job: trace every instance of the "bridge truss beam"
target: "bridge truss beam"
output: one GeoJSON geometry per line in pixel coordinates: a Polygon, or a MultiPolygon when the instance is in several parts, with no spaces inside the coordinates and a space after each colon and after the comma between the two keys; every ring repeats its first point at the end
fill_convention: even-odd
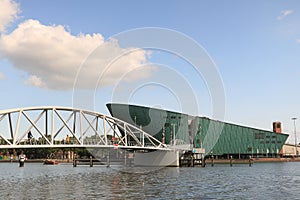
{"type": "Polygon", "coordinates": [[[104,148],[141,149],[158,150],[166,150],[168,147],[148,133],[135,126],[116,118],[92,111],[66,107],[59,107],[45,106],[43,107],[34,107],[4,110],[0,111],[0,149],[23,148],[40,148],[59,147],[59,148],[68,147],[104,148]]]}

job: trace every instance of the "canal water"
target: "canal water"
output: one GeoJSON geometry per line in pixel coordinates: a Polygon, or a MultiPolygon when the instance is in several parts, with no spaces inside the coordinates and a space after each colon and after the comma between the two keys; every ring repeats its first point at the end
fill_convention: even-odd
{"type": "Polygon", "coordinates": [[[242,164],[231,167],[228,165],[215,165],[215,167],[197,168],[163,168],[155,170],[151,170],[146,173],[140,173],[140,169],[131,169],[131,172],[125,172],[116,167],[84,166],[79,166],[75,168],[69,164],[61,164],[53,166],[49,166],[38,163],[25,163],[25,167],[19,168],[18,163],[0,163],[0,191],[1,199],[116,199],[114,200],[123,199],[300,199],[300,163],[255,163],[252,167],[242,164]]]}

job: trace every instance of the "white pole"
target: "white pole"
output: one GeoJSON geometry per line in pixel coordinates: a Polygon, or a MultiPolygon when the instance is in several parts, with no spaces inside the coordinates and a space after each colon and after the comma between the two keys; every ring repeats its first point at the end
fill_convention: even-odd
{"type": "Polygon", "coordinates": [[[296,128],[296,122],[297,118],[296,119],[295,117],[291,119],[294,121],[294,127],[295,141],[295,154],[297,158],[298,156],[297,142],[296,128]]]}

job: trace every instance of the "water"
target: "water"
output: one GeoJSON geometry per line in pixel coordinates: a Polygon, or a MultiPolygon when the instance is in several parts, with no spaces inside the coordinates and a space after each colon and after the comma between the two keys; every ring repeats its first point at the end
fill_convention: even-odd
{"type": "Polygon", "coordinates": [[[116,199],[114,200],[123,199],[300,199],[300,163],[255,163],[251,168],[246,165],[235,165],[231,167],[227,165],[217,165],[214,167],[207,166],[206,168],[165,168],[144,174],[138,173],[125,173],[115,169],[97,166],[91,168],[87,166],[79,166],[74,169],[72,165],[62,164],[54,166],[48,166],[37,163],[25,163],[25,168],[19,168],[18,163],[0,163],[0,187],[1,199],[116,199]]]}

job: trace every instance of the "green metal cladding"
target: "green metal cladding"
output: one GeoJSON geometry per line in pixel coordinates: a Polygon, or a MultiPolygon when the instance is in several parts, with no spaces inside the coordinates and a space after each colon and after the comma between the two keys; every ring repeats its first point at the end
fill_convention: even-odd
{"type": "Polygon", "coordinates": [[[228,154],[245,154],[249,155],[268,154],[278,154],[288,137],[288,134],[280,134],[269,131],[233,124],[217,121],[202,117],[197,117],[193,122],[193,127],[195,127],[195,133],[194,147],[201,147],[202,142],[207,154],[219,155],[228,154]],[[209,130],[215,134],[208,134],[209,130]]]}
{"type": "Polygon", "coordinates": [[[206,151],[206,154],[219,155],[239,154],[252,155],[278,154],[288,137],[288,134],[280,134],[269,131],[217,121],[204,117],[196,117],[176,112],[167,111],[165,110],[141,106],[122,104],[106,104],[112,116],[120,119],[140,127],[145,131],[155,136],[158,140],[163,141],[163,135],[165,144],[170,144],[174,137],[174,131],[175,133],[175,138],[191,144],[196,148],[204,147],[206,151]]]}

